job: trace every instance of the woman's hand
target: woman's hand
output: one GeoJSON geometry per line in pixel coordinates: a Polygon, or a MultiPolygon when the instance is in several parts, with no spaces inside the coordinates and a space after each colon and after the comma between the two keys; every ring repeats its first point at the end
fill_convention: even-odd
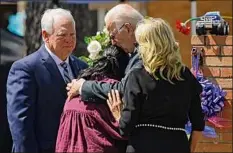
{"type": "Polygon", "coordinates": [[[120,95],[118,91],[119,90],[111,90],[110,94],[109,92],[108,94],[108,98],[107,103],[114,117],[117,121],[119,121],[122,108],[123,104],[122,99],[121,101],[120,95]]]}

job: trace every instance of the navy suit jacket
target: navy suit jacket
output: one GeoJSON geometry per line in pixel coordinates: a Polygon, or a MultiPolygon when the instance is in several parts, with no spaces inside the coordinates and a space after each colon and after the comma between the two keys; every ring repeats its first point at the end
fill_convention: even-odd
{"type": "MultiPolygon", "coordinates": [[[[7,83],[7,110],[8,120],[13,140],[13,145],[12,152],[39,152],[42,150],[51,149],[55,149],[56,140],[60,119],[64,104],[67,97],[65,89],[66,85],[62,76],[55,62],[49,54],[44,45],[34,53],[15,62],[12,66],[9,73],[7,83]]],[[[87,68],[87,64],[73,56],[70,56],[70,65],[75,78],[79,74],[80,70],[87,68]]]]}
{"type": "Polygon", "coordinates": [[[121,95],[123,95],[125,87],[126,80],[128,79],[128,75],[131,74],[129,73],[135,69],[142,68],[143,66],[142,60],[141,60],[138,52],[138,48],[136,47],[133,54],[132,54],[129,62],[125,70],[125,74],[124,78],[122,78],[120,82],[109,83],[109,82],[88,81],[85,81],[82,86],[81,93],[82,102],[83,101],[87,102],[102,103],[106,103],[106,100],[108,96],[109,91],[112,89],[118,90],[119,91],[121,95]]]}

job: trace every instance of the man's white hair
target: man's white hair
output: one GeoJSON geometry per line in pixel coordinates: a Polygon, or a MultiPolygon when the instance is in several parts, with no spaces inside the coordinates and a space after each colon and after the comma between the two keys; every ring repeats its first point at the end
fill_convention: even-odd
{"type": "Polygon", "coordinates": [[[109,10],[105,16],[105,23],[109,23],[112,22],[116,24],[117,28],[118,28],[123,25],[122,24],[126,23],[130,23],[132,26],[136,27],[137,23],[144,18],[142,14],[141,14],[135,9],[131,6],[127,4],[119,4],[109,10]]]}
{"type": "Polygon", "coordinates": [[[68,10],[66,10],[61,8],[57,8],[55,9],[47,9],[44,13],[41,19],[41,29],[44,30],[50,34],[54,33],[53,32],[53,25],[62,17],[66,17],[72,21],[75,26],[75,22],[73,16],[72,16],[70,11],[68,10]]]}

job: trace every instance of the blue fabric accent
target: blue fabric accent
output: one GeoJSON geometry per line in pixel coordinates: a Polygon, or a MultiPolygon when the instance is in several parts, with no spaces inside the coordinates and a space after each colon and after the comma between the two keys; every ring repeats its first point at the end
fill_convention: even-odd
{"type": "MultiPolygon", "coordinates": [[[[202,134],[206,137],[213,138],[217,138],[218,136],[214,128],[213,128],[209,126],[205,126],[204,131],[202,131],[202,134]]],[[[186,134],[189,135],[190,135],[192,130],[191,123],[190,122],[185,125],[186,134]]]]}
{"type": "Polygon", "coordinates": [[[219,85],[213,83],[209,80],[205,78],[202,74],[197,74],[197,76],[196,77],[200,84],[202,85],[203,91],[201,95],[201,101],[202,109],[205,115],[205,117],[206,119],[210,117],[216,116],[219,112],[221,112],[224,106],[225,99],[226,93],[219,85]]]}
{"type": "Polygon", "coordinates": [[[202,86],[203,90],[201,96],[201,104],[203,112],[205,115],[205,119],[207,119],[210,117],[216,116],[217,114],[217,113],[221,112],[224,106],[225,99],[226,93],[219,85],[215,84],[203,76],[204,75],[200,72],[199,63],[200,65],[201,52],[199,52],[196,48],[192,48],[192,52],[191,50],[192,56],[192,68],[195,74],[196,78],[202,86]]]}

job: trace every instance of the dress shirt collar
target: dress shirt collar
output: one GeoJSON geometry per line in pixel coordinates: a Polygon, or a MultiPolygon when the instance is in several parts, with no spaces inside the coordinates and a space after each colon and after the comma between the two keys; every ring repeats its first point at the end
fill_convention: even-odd
{"type": "Polygon", "coordinates": [[[130,58],[133,58],[135,54],[136,55],[138,52],[138,46],[135,46],[134,51],[133,52],[129,54],[130,58]]]}
{"type": "MultiPolygon", "coordinates": [[[[46,45],[45,43],[45,47],[48,52],[58,66],[62,66],[60,64],[64,62],[64,61],[63,61],[49,49],[46,45]]],[[[69,65],[69,56],[65,61],[68,65],[69,65]]]]}

